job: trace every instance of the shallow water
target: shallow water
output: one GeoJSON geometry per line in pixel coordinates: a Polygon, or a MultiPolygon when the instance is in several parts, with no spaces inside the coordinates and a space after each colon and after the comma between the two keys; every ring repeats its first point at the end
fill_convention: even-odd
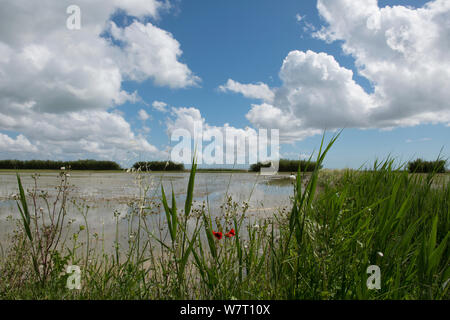
{"type": "MultiPolygon", "coordinates": [[[[124,218],[130,211],[130,203],[137,204],[147,187],[147,197],[159,202],[162,182],[169,202],[173,186],[178,208],[184,208],[184,203],[189,176],[187,172],[136,174],[81,171],[72,171],[69,178],[70,190],[70,198],[79,206],[84,204],[90,206],[87,217],[91,234],[98,233],[107,242],[114,240],[116,226],[114,212],[124,218]]],[[[231,196],[233,200],[238,203],[248,202],[249,206],[247,216],[255,218],[270,216],[280,208],[288,206],[290,202],[289,198],[293,193],[293,184],[287,175],[263,176],[253,173],[214,173],[198,172],[195,178],[194,199],[194,207],[201,206],[203,202],[209,205],[209,210],[213,216],[219,215],[226,195],[231,196]]],[[[0,172],[0,240],[5,244],[7,232],[12,230],[11,222],[7,217],[20,218],[14,195],[18,193],[17,179],[14,172],[0,172]]],[[[58,172],[41,172],[37,181],[38,189],[48,192],[51,200],[55,197],[60,178],[58,172]]],[[[75,204],[69,202],[67,206],[68,214],[67,218],[74,219],[73,230],[77,230],[79,224],[84,224],[82,214],[75,204]]],[[[34,185],[31,172],[22,172],[21,176],[24,189],[32,189],[34,185]]],[[[163,222],[164,216],[159,208],[152,218],[155,228],[159,221],[163,222]]],[[[126,219],[122,219],[120,226],[121,234],[127,234],[126,230],[128,226],[126,219]]]]}

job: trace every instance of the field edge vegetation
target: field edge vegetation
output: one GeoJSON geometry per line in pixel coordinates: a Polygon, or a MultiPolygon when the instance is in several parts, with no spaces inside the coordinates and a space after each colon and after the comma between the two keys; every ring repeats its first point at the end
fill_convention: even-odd
{"type": "MultiPolygon", "coordinates": [[[[393,160],[388,159],[380,163],[376,162],[371,170],[359,171],[347,170],[337,175],[321,175],[320,168],[327,153],[339,135],[335,135],[326,146],[322,141],[312,173],[304,184],[305,172],[298,169],[290,208],[274,212],[273,217],[250,222],[246,217],[248,203],[236,203],[227,195],[220,215],[212,215],[207,202],[199,207],[192,204],[197,164],[193,159],[184,206],[177,204],[173,193],[159,185],[162,196],[159,203],[152,203],[145,192],[129,213],[128,248],[122,248],[116,240],[114,251],[96,250],[100,236],[91,234],[87,222],[67,238],[60,237],[65,226],[67,175],[62,170],[57,201],[46,207],[39,207],[37,199],[46,202],[36,189],[24,191],[18,174],[19,196],[17,202],[21,216],[20,227],[11,238],[12,246],[0,259],[0,298],[7,299],[448,299],[450,273],[448,244],[450,233],[450,182],[435,183],[435,171],[425,175],[413,175],[393,167],[393,160]],[[158,204],[163,207],[164,222],[158,232],[153,232],[149,226],[149,211],[158,204]],[[367,267],[376,264],[381,270],[380,290],[369,290],[367,286],[367,267]],[[68,265],[78,265],[81,270],[81,287],[70,291],[66,286],[70,275],[65,272],[68,265]]],[[[89,208],[81,207],[82,216],[85,220],[89,208]]],[[[114,215],[118,226],[120,215],[114,215]]]]}

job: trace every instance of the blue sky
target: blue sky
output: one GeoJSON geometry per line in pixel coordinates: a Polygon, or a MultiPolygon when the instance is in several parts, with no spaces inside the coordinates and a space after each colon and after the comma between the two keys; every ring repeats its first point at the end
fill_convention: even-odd
{"type": "MultiPolygon", "coordinates": [[[[443,52],[445,62],[449,60],[448,49],[419,46],[421,33],[412,27],[417,21],[413,13],[427,1],[414,1],[414,6],[391,8],[388,16],[385,6],[411,6],[411,1],[362,1],[345,9],[349,2],[345,0],[333,2],[324,0],[320,10],[316,1],[270,0],[220,1],[201,0],[191,1],[170,1],[171,8],[108,8],[109,15],[96,17],[99,26],[105,29],[96,39],[115,39],[111,46],[97,51],[115,49],[125,52],[137,38],[125,32],[136,21],[143,26],[154,26],[157,30],[171,33],[168,41],[176,40],[182,52],[170,63],[187,66],[189,71],[180,85],[171,85],[170,80],[158,80],[158,73],[166,62],[154,60],[138,81],[126,64],[118,63],[120,90],[114,82],[113,87],[129,94],[136,92],[139,99],[128,98],[123,102],[109,104],[92,94],[94,102],[66,111],[72,121],[78,111],[88,118],[87,113],[96,110],[95,103],[105,104],[93,117],[116,117],[122,127],[129,125],[124,135],[141,139],[147,151],[134,150],[135,157],[162,158],[169,144],[168,123],[181,115],[170,109],[195,108],[210,127],[221,127],[226,123],[235,128],[262,127],[268,122],[257,110],[292,112],[293,122],[302,123],[288,132],[291,136],[299,133],[299,139],[291,139],[281,145],[281,156],[291,158],[310,153],[320,145],[320,130],[347,127],[325,161],[325,166],[330,168],[357,167],[390,154],[404,161],[419,157],[435,160],[443,146],[443,156],[448,156],[450,130],[448,117],[450,110],[446,94],[439,91],[442,97],[433,95],[439,86],[448,87],[449,83],[442,82],[450,77],[449,64],[444,63],[440,70],[415,53],[425,50],[443,52]],[[296,96],[297,100],[285,106],[282,100],[301,87],[311,88],[307,77],[298,80],[293,77],[318,66],[327,73],[337,68],[336,78],[343,77],[348,69],[354,73],[348,81],[349,95],[359,94],[358,101],[375,101],[373,106],[358,115],[358,105],[339,90],[330,114],[325,105],[302,104],[302,99],[309,100],[311,96],[296,96]],[[351,26],[369,19],[364,13],[365,4],[369,11],[381,15],[381,24],[375,29],[378,41],[383,31],[391,50],[404,54],[400,58],[383,49],[379,53],[371,47],[370,32],[363,34],[351,26]],[[233,89],[219,90],[230,79],[240,84],[266,84],[275,95],[274,101],[264,101],[233,89]],[[408,91],[413,96],[417,91],[415,81],[422,81],[415,75],[396,82],[392,80],[397,74],[407,77],[407,62],[443,74],[441,79],[430,71],[430,78],[425,78],[423,87],[431,88],[418,93],[409,111],[408,91]],[[285,59],[303,63],[282,80],[279,75],[285,59]],[[393,73],[374,71],[383,59],[393,63],[393,73]],[[389,92],[391,85],[399,82],[398,97],[383,96],[378,92],[389,92]],[[166,102],[168,112],[157,111],[151,106],[154,101],[166,102]],[[385,113],[364,118],[374,108],[387,109],[385,113]],[[117,29],[124,32],[121,36],[105,27],[112,20],[117,29]],[[339,122],[332,119],[342,113],[344,119],[347,111],[352,120],[339,122]],[[357,61],[372,71],[363,76],[357,61]],[[286,84],[294,80],[303,81],[298,89],[286,84]],[[144,110],[148,117],[144,121],[138,117],[140,110],[144,110]],[[314,114],[316,110],[325,119],[322,124],[314,114]],[[261,110],[253,107],[265,103],[271,106],[261,110]],[[349,15],[348,11],[361,9],[362,14],[349,15]],[[293,51],[312,54],[288,56],[293,51]],[[352,53],[344,52],[343,46],[347,46],[352,53]],[[339,108],[342,101],[349,104],[339,108]],[[319,36],[321,29],[326,36],[319,36]],[[331,17],[323,17],[330,11],[331,17]],[[393,114],[392,120],[385,114],[393,114]]],[[[80,158],[85,157],[102,158],[111,157],[126,163],[123,154],[128,152],[123,144],[110,145],[116,138],[98,142],[94,134],[86,131],[74,133],[84,144],[78,145],[45,137],[38,139],[29,129],[0,123],[0,132],[3,136],[3,158],[80,158]],[[19,137],[26,138],[20,143],[29,147],[26,151],[16,147],[19,137]],[[42,146],[51,146],[54,151],[39,152],[42,146]]],[[[37,35],[35,41],[25,40],[21,43],[14,43],[8,34],[0,35],[0,45],[22,52],[32,42],[46,44],[50,53],[57,55],[56,32],[53,38],[37,35]]],[[[326,81],[318,75],[316,96],[324,88],[331,88],[326,92],[333,104],[333,88],[338,85],[326,81]]],[[[426,8],[436,16],[443,14],[448,16],[448,9],[443,1],[436,1],[436,7],[426,8]]],[[[82,17],[95,20],[89,13],[98,12],[81,1],[82,17]]],[[[86,22],[86,28],[79,33],[82,44],[90,39],[89,26],[86,22]]],[[[40,112],[43,123],[53,121],[52,111],[40,112]]],[[[19,101],[41,101],[38,93],[30,92],[28,98],[19,101]]],[[[435,37],[445,37],[448,26],[436,31],[435,37]]],[[[3,101],[3,114],[18,120],[19,116],[9,114],[3,101]]],[[[108,99],[121,100],[114,94],[108,92],[108,99]]],[[[116,59],[117,55],[106,52],[105,56],[116,59]]],[[[131,49],[124,58],[133,59],[131,49]]],[[[424,23],[439,23],[432,20],[423,19],[424,23]]],[[[100,56],[97,65],[107,61],[100,56]]],[[[95,126],[104,126],[99,119],[95,126]]],[[[149,35],[148,46],[154,40],[149,35]]],[[[48,76],[42,72],[42,82],[48,76]]],[[[290,121],[284,118],[287,127],[290,121]]],[[[74,37],[72,33],[63,37],[74,37]]]]}
{"type": "MultiPolygon", "coordinates": [[[[138,90],[145,101],[160,100],[174,106],[193,106],[199,109],[210,124],[219,126],[226,122],[240,128],[252,124],[244,117],[253,101],[236,94],[226,94],[218,91],[217,87],[231,78],[244,83],[263,81],[272,86],[280,86],[278,74],[283,60],[290,51],[295,50],[323,52],[333,55],[340,64],[354,71],[354,79],[368,92],[372,92],[373,88],[368,80],[358,74],[352,57],[343,53],[339,42],[327,43],[321,40],[313,38],[309,32],[303,30],[304,22],[297,22],[296,15],[300,14],[309,23],[318,28],[325,22],[320,19],[315,1],[296,1],[290,0],[279,2],[267,0],[238,1],[217,2],[213,1],[178,2],[178,14],[167,13],[157,25],[171,32],[182,45],[184,60],[202,79],[201,87],[189,89],[174,90],[154,86],[150,81],[139,85],[127,83],[128,90],[138,90]]],[[[444,125],[421,125],[413,127],[399,128],[387,131],[375,129],[364,130],[346,129],[326,160],[325,165],[332,168],[352,167],[356,168],[368,161],[371,165],[375,159],[393,155],[401,161],[406,161],[416,157],[435,159],[443,146],[446,155],[450,136],[450,128],[444,125]]],[[[282,145],[281,152],[290,158],[298,158],[298,153],[310,153],[320,145],[321,135],[292,144],[282,145]]],[[[164,114],[154,113],[151,136],[162,142],[161,147],[168,139],[164,125],[158,125],[158,120],[164,121],[164,114]]],[[[120,108],[133,119],[140,106],[127,104],[120,108]]],[[[411,5],[410,1],[380,1],[378,5],[411,5]]],[[[420,7],[427,1],[415,1],[413,6],[420,7]]],[[[115,21],[123,23],[123,15],[119,15],[115,21]]]]}

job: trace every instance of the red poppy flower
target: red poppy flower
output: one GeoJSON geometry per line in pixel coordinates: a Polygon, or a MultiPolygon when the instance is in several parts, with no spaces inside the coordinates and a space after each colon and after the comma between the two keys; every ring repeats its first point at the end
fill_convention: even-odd
{"type": "Polygon", "coordinates": [[[214,232],[213,230],[213,234],[219,241],[222,237],[222,232],[214,232]]]}
{"type": "Polygon", "coordinates": [[[227,233],[225,235],[226,237],[231,238],[233,236],[235,236],[235,232],[234,229],[232,229],[227,233]]]}

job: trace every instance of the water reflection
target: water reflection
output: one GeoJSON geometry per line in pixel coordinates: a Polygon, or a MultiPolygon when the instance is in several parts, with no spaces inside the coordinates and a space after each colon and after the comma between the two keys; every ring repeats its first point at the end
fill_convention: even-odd
{"type": "MultiPolygon", "coordinates": [[[[179,207],[184,209],[184,204],[189,173],[154,173],[142,174],[91,172],[71,171],[69,181],[71,186],[70,195],[71,202],[67,204],[68,219],[73,219],[72,230],[77,230],[80,224],[84,224],[81,212],[89,206],[87,218],[91,233],[96,233],[108,243],[114,241],[116,224],[114,216],[114,212],[119,215],[119,225],[120,233],[125,235],[129,226],[127,219],[132,211],[132,206],[138,205],[138,201],[146,194],[148,199],[154,199],[158,204],[160,197],[162,183],[170,201],[172,187],[179,207]]],[[[288,206],[293,192],[293,184],[288,175],[278,175],[274,177],[261,176],[254,173],[204,173],[200,172],[196,174],[194,198],[194,207],[200,207],[204,203],[214,217],[221,214],[221,206],[225,200],[226,196],[231,196],[233,200],[238,203],[247,202],[249,206],[247,216],[264,217],[283,207],[288,206]]],[[[17,182],[15,173],[0,173],[0,241],[5,241],[5,236],[12,227],[7,217],[20,218],[14,197],[18,192],[17,182]]],[[[40,173],[38,181],[38,189],[49,193],[50,199],[54,199],[59,181],[59,174],[55,172],[40,173]]],[[[162,212],[160,207],[155,206],[152,210],[151,224],[155,230],[164,223],[165,216],[162,212]]],[[[25,189],[33,189],[34,181],[29,173],[21,173],[22,181],[25,189]]],[[[127,241],[125,237],[120,241],[127,241]]]]}

